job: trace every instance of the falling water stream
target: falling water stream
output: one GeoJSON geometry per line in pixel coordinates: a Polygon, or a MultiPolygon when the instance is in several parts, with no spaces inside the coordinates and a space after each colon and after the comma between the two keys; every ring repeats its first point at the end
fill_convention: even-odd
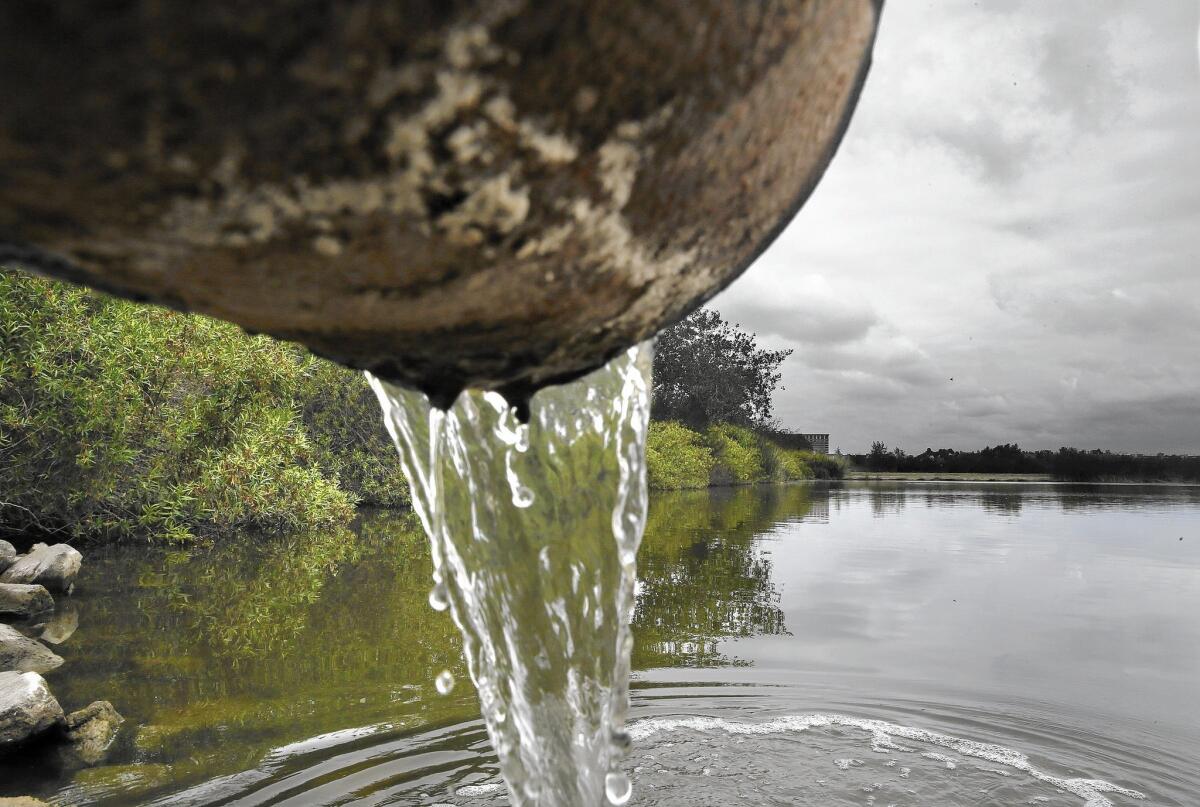
{"type": "MultiPolygon", "coordinates": [[[[414,505],[431,542],[434,569],[430,605],[449,611],[463,636],[468,667],[513,805],[597,806],[606,799],[617,806],[629,801],[631,784],[621,764],[629,743],[623,727],[627,711],[636,554],[644,527],[647,503],[644,450],[650,403],[651,347],[647,345],[630,349],[582,380],[544,390],[533,398],[529,423],[519,423],[514,407],[496,392],[467,391],[447,412],[431,407],[425,395],[370,377],[411,487],[414,505]]],[[[443,694],[455,686],[448,671],[436,679],[443,694]]]]}

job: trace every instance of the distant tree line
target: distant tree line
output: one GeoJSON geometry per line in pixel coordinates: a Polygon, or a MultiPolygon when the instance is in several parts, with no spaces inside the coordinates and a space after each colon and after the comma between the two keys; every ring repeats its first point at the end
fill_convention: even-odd
{"type": "Polygon", "coordinates": [[[1046,474],[1063,481],[1089,482],[1110,481],[1200,481],[1200,456],[1172,455],[1136,455],[1063,447],[1057,450],[1024,451],[1016,444],[1002,444],[973,451],[927,448],[923,453],[911,455],[898,448],[890,449],[881,441],[875,441],[868,454],[848,455],[851,462],[865,470],[928,473],[1046,474]]]}
{"type": "Polygon", "coordinates": [[[1139,455],[1121,454],[1098,450],[1087,451],[1071,448],[1061,448],[1053,457],[1052,473],[1059,479],[1077,481],[1129,480],[1138,481],[1200,481],[1200,456],[1174,455],[1139,455]]]}

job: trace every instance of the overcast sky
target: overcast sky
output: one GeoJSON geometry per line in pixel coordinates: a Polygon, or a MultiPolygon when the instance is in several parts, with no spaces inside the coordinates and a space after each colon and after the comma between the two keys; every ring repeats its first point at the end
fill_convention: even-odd
{"type": "Polygon", "coordinates": [[[1026,448],[1100,447],[1123,451],[1200,453],[1200,62],[1197,51],[1198,4],[1193,0],[890,1],[886,4],[870,77],[845,141],[819,188],[792,224],[756,264],[712,305],[774,347],[792,347],[775,413],[790,428],[831,433],[831,448],[862,452],[875,438],[916,453],[928,446],[966,448],[1016,441],[1026,448]]]}

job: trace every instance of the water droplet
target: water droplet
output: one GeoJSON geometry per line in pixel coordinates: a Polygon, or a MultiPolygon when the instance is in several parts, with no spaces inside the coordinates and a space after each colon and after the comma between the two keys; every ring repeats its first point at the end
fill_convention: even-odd
{"type": "Polygon", "coordinates": [[[495,722],[500,723],[505,722],[506,718],[506,712],[502,709],[496,709],[493,713],[493,718],[495,722]]]}
{"type": "Polygon", "coordinates": [[[444,583],[438,582],[429,592],[428,600],[430,607],[439,612],[444,611],[448,608],[449,604],[448,595],[444,583]]]}
{"type": "Polygon", "coordinates": [[[610,804],[620,807],[628,802],[632,794],[632,784],[630,778],[623,772],[611,772],[606,775],[605,784],[606,796],[610,804]]]}
{"type": "Polygon", "coordinates": [[[454,676],[448,670],[444,670],[438,674],[435,680],[435,686],[439,694],[443,695],[447,695],[454,689],[455,683],[454,676]]]}
{"type": "Polygon", "coordinates": [[[514,445],[517,451],[524,453],[528,450],[530,443],[529,428],[528,424],[521,424],[516,429],[516,439],[514,445]]]}
{"type": "Polygon", "coordinates": [[[513,488],[513,494],[512,501],[514,506],[522,509],[531,506],[534,502],[534,494],[527,486],[517,486],[513,488]]]}

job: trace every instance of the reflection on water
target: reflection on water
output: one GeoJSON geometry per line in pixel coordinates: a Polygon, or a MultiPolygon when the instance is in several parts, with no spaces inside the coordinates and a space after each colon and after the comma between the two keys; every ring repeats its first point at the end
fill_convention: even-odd
{"type": "MultiPolygon", "coordinates": [[[[1110,791],[1112,804],[1189,804],[1200,787],[1195,763],[1200,751],[1200,488],[875,482],[690,492],[654,498],[639,561],[634,719],[663,721],[706,716],[749,725],[773,725],[796,714],[842,714],[1018,749],[1055,781],[1092,777],[1147,794],[1144,802],[1110,791]]],[[[425,540],[413,519],[388,513],[366,516],[357,530],[290,542],[187,551],[134,547],[89,553],[73,608],[78,627],[57,650],[68,662],[47,677],[66,709],[109,698],[129,720],[106,765],[85,771],[63,770],[56,758],[0,762],[0,795],[42,795],[65,803],[280,804],[497,804],[496,770],[469,686],[440,697],[432,681],[443,668],[466,680],[451,619],[428,606],[430,561],[425,540]]],[[[635,803],[711,805],[713,798],[776,799],[801,804],[934,804],[1083,803],[1054,785],[969,758],[952,770],[922,752],[878,754],[853,733],[753,736],[680,735],[695,724],[671,732],[642,730],[635,803]]]]}
{"type": "MultiPolygon", "coordinates": [[[[64,708],[72,709],[96,699],[112,700],[128,721],[110,760],[118,765],[87,771],[76,778],[86,786],[78,801],[88,803],[97,787],[134,792],[193,782],[251,767],[272,748],[334,730],[385,722],[405,726],[437,724],[473,716],[477,709],[469,692],[446,698],[435,694],[433,675],[445,668],[465,677],[456,631],[447,616],[430,610],[427,600],[430,563],[425,537],[412,518],[383,515],[363,519],[360,529],[289,542],[166,551],[137,547],[88,552],[76,597],[80,626],[60,653],[70,660],[47,678],[64,708]],[[143,768],[122,767],[133,762],[150,764],[143,768]]],[[[49,758],[38,771],[24,764],[6,770],[0,762],[0,793],[55,793],[61,784],[49,758]]]]}
{"type": "Polygon", "coordinates": [[[633,662],[635,670],[656,667],[708,667],[744,664],[748,662],[723,655],[717,648],[724,638],[787,634],[779,594],[773,581],[771,556],[760,548],[758,538],[784,520],[804,518],[812,508],[811,488],[807,485],[758,489],[745,488],[663,494],[654,500],[638,562],[639,584],[634,623],[636,641],[633,662]]]}

